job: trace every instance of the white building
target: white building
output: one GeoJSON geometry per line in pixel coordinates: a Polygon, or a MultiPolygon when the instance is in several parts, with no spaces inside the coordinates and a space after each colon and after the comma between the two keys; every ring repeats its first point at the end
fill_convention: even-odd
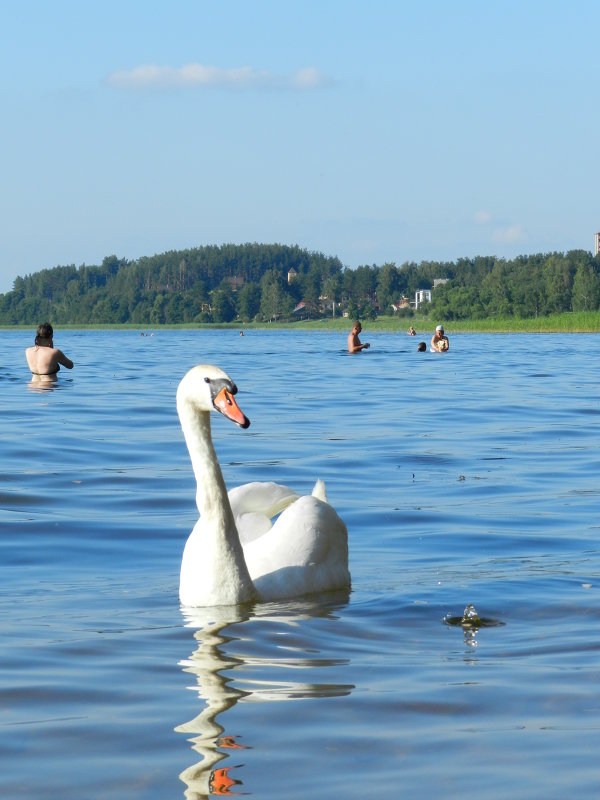
{"type": "Polygon", "coordinates": [[[600,232],[595,233],[594,242],[594,255],[597,256],[600,252],[600,232]]]}
{"type": "Polygon", "coordinates": [[[430,303],[432,298],[432,293],[430,289],[424,289],[415,291],[415,297],[414,306],[417,310],[421,304],[426,303],[430,303]]]}

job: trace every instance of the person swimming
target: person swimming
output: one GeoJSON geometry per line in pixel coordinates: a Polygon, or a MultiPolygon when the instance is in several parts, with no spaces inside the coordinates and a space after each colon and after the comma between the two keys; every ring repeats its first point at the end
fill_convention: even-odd
{"type": "Polygon", "coordinates": [[[52,378],[56,376],[60,369],[60,365],[72,370],[74,364],[62,351],[54,347],[53,340],[53,329],[51,324],[46,322],[39,325],[37,329],[33,347],[27,348],[25,352],[28,365],[32,375],[41,377],[52,378]]]}
{"type": "Polygon", "coordinates": [[[449,348],[449,339],[445,334],[443,325],[438,325],[433,336],[431,340],[431,346],[433,350],[440,352],[446,352],[449,348]]]}

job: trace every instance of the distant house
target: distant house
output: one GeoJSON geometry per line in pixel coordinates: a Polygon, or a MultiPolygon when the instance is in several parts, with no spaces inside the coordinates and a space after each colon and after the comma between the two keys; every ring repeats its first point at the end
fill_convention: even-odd
{"type": "Polygon", "coordinates": [[[449,279],[445,278],[443,279],[434,279],[433,289],[434,287],[434,289],[441,285],[447,284],[449,279]]]}
{"type": "Polygon", "coordinates": [[[392,303],[391,306],[394,312],[395,313],[402,309],[410,308],[410,303],[407,297],[403,296],[396,304],[392,303]]]}
{"type": "Polygon", "coordinates": [[[422,304],[426,303],[430,303],[432,298],[432,290],[428,289],[416,290],[415,294],[414,307],[416,311],[422,304]]]}
{"type": "Polygon", "coordinates": [[[232,276],[234,277],[228,277],[227,279],[233,291],[237,291],[238,288],[242,287],[245,283],[245,279],[242,277],[232,276]]]}
{"type": "Polygon", "coordinates": [[[288,284],[290,284],[294,281],[298,274],[296,270],[292,267],[288,270],[287,277],[288,284]]]}
{"type": "Polygon", "coordinates": [[[301,300],[296,306],[293,310],[293,314],[299,314],[301,319],[309,318],[318,315],[319,309],[317,305],[309,301],[301,300]]]}

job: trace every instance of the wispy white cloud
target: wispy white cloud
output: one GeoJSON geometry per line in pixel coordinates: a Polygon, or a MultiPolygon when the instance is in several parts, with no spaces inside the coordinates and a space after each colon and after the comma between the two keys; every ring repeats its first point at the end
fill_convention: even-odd
{"type": "Polygon", "coordinates": [[[315,88],[323,85],[328,82],[319,70],[313,67],[308,67],[299,70],[292,76],[291,83],[298,88],[315,88]]]}
{"type": "Polygon", "coordinates": [[[162,66],[150,64],[142,65],[126,70],[113,72],[108,77],[108,85],[118,89],[151,89],[221,87],[238,90],[268,88],[299,89],[312,89],[325,85],[328,81],[318,69],[311,67],[302,68],[289,76],[278,76],[266,70],[259,70],[249,66],[227,69],[195,63],[190,63],[180,67],[162,66]]]}
{"type": "Polygon", "coordinates": [[[492,238],[494,242],[508,244],[522,242],[526,237],[523,228],[520,224],[515,224],[513,225],[501,228],[497,228],[493,231],[492,238]]]}
{"type": "Polygon", "coordinates": [[[498,244],[515,244],[526,240],[526,233],[521,224],[515,224],[502,226],[498,226],[491,213],[485,210],[479,210],[474,215],[474,220],[477,225],[486,226],[490,226],[493,222],[496,226],[491,231],[491,240],[498,244]]]}

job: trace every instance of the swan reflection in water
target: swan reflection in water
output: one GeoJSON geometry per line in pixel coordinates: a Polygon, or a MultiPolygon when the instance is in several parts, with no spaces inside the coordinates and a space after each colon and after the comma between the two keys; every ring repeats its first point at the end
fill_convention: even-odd
{"type": "Polygon", "coordinates": [[[302,624],[318,617],[336,623],[335,612],[348,601],[348,592],[336,593],[324,603],[311,600],[280,603],[265,603],[252,606],[224,606],[182,609],[186,627],[195,628],[196,649],[189,657],[179,663],[183,670],[195,677],[196,683],[188,688],[197,691],[205,706],[195,718],[175,728],[175,732],[187,734],[194,750],[202,759],[184,770],[179,777],[187,786],[185,793],[187,800],[197,800],[220,795],[235,795],[242,781],[232,774],[241,764],[219,767],[220,762],[234,755],[238,756],[251,747],[245,736],[240,736],[238,731],[227,733],[224,725],[223,714],[239,702],[269,702],[311,698],[346,696],[354,689],[354,685],[273,680],[268,676],[269,670],[324,668],[348,664],[348,659],[318,657],[319,645],[312,641],[306,644],[311,632],[302,624]],[[285,631],[298,633],[305,641],[303,646],[286,644],[285,631]],[[264,650],[272,638],[265,630],[274,625],[280,641],[265,655],[264,650]],[[245,648],[254,650],[249,654],[233,654],[234,647],[241,651],[242,641],[245,648]]]}

